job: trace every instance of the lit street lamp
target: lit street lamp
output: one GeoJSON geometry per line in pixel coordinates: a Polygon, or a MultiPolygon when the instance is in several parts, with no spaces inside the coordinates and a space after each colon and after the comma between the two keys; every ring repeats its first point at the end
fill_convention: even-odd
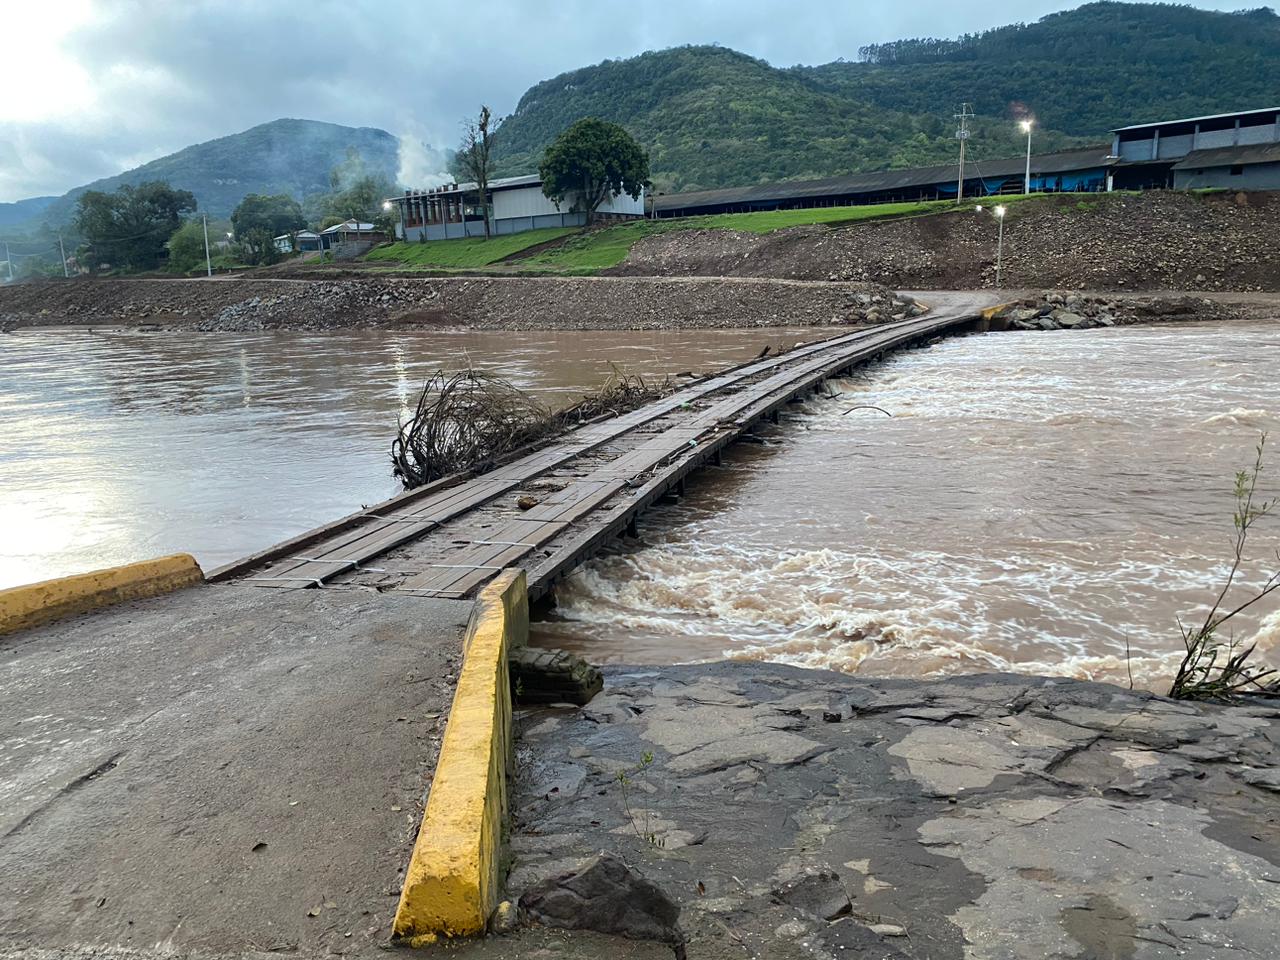
{"type": "Polygon", "coordinates": [[[1028,195],[1031,191],[1030,169],[1031,159],[1031,134],[1033,126],[1033,121],[1029,119],[1024,119],[1019,123],[1020,128],[1027,136],[1026,169],[1024,183],[1024,193],[1028,195]]]}
{"type": "MultiPolygon", "coordinates": [[[[997,257],[995,285],[998,290],[1001,286],[1002,264],[1003,227],[1006,211],[1006,207],[1002,205],[996,205],[991,211],[998,221],[999,225],[998,234],[997,257]]],[[[975,207],[976,212],[983,212],[983,207],[980,205],[975,207]]]]}

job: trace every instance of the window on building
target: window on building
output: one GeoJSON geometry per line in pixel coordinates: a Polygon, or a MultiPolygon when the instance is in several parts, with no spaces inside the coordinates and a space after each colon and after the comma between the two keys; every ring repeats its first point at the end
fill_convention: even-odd
{"type": "Polygon", "coordinates": [[[1239,176],[1243,174],[1243,165],[1232,165],[1230,168],[1230,176],[1239,176]]]}

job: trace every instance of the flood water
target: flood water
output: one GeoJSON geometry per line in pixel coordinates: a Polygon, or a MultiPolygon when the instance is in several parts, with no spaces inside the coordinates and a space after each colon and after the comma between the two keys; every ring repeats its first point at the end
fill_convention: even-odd
{"type": "Polygon", "coordinates": [[[718,367],[754,356],[763,346],[830,335],[831,331],[806,330],[550,333],[395,332],[204,334],[71,329],[28,331],[0,338],[0,588],[180,551],[192,552],[207,570],[397,493],[388,453],[399,415],[407,414],[424,379],[441,366],[491,368],[551,403],[567,403],[608,379],[614,365],[628,373],[657,376],[718,367]]]}
{"type": "MultiPolygon", "coordinates": [[[[599,661],[674,662],[718,658],[765,659],[880,676],[1006,670],[1106,679],[1159,689],[1166,687],[1179,645],[1176,617],[1195,617],[1225,572],[1230,553],[1233,473],[1251,464],[1260,431],[1273,431],[1264,489],[1280,493],[1280,323],[989,334],[959,339],[889,358],[834,386],[840,397],[805,404],[760,447],[740,443],[722,467],[703,472],[679,504],[662,508],[641,521],[641,539],[594,560],[560,588],[553,621],[539,624],[537,642],[574,648],[599,661]]],[[[1280,657],[1280,604],[1272,602],[1236,625],[1237,639],[1256,639],[1264,659],[1280,657]]],[[[1249,554],[1278,568],[1279,516],[1259,526],[1249,554]]],[[[1245,580],[1257,584],[1265,563],[1246,566],[1245,580]]]]}

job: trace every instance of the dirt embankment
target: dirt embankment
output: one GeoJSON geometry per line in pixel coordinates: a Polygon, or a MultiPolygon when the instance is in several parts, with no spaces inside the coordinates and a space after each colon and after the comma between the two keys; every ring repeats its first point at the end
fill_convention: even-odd
{"type": "MultiPolygon", "coordinates": [[[[1002,285],[1007,288],[1053,288],[1133,291],[1137,290],[1280,291],[1280,193],[1202,194],[1155,192],[1142,195],[1060,196],[1009,203],[1005,227],[1002,285]]],[[[873,280],[899,289],[969,289],[995,286],[997,224],[993,217],[968,208],[951,213],[891,221],[873,221],[841,227],[802,227],[761,235],[714,230],[667,233],[643,239],[613,273],[621,275],[748,276],[820,280],[873,280]]]]}
{"type": "Polygon", "coordinates": [[[881,285],[859,282],[814,285],[774,280],[736,279],[546,278],[360,278],[323,281],[242,279],[222,280],[82,280],[0,287],[0,328],[63,325],[146,325],[232,331],[416,325],[461,326],[484,329],[660,329],[876,323],[918,314],[922,309],[881,285]]]}

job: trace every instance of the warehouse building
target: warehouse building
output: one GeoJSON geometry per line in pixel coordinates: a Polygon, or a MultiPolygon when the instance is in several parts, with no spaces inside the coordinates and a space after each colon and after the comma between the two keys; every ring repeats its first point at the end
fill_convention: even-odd
{"type": "MultiPolygon", "coordinates": [[[[666,195],[654,197],[651,213],[657,217],[676,217],[696,214],[725,213],[947,199],[956,199],[960,171],[957,163],[927,167],[854,174],[818,180],[796,181],[666,195]]],[[[1038,192],[1094,192],[1108,189],[1109,156],[1105,145],[1031,157],[1031,190],[1038,192]]],[[[965,167],[964,197],[978,197],[1023,192],[1026,169],[1026,156],[992,161],[967,161],[965,167]]]]}
{"type": "MultiPolygon", "coordinates": [[[[386,201],[398,207],[397,238],[412,240],[432,240],[484,236],[484,217],[476,184],[451,184],[425,190],[406,190],[403,195],[390,198],[386,201]]],[[[586,216],[570,199],[558,206],[543,194],[541,177],[535,175],[494,180],[489,184],[490,226],[494,235],[511,234],[539,228],[585,225],[586,216]]],[[[596,211],[597,219],[623,219],[644,217],[645,199],[643,193],[636,200],[625,194],[617,194],[605,200],[596,211]]]]}
{"type": "MultiPolygon", "coordinates": [[[[1280,107],[1136,125],[1113,130],[1113,144],[1031,157],[1031,191],[1035,192],[1088,192],[1113,190],[1222,188],[1248,190],[1280,190],[1280,107]]],[[[655,196],[650,212],[656,217],[945,199],[957,197],[958,164],[953,163],[929,167],[856,174],[819,180],[785,182],[655,196]]],[[[1023,156],[993,161],[968,161],[965,166],[965,198],[1023,192],[1026,160],[1023,156]]]]}
{"type": "Polygon", "coordinates": [[[1280,189],[1280,171],[1274,148],[1280,141],[1280,108],[1266,109],[1127,126],[1113,131],[1113,148],[1115,185],[1117,189],[1161,187],[1183,189],[1203,188],[1280,189]]]}

